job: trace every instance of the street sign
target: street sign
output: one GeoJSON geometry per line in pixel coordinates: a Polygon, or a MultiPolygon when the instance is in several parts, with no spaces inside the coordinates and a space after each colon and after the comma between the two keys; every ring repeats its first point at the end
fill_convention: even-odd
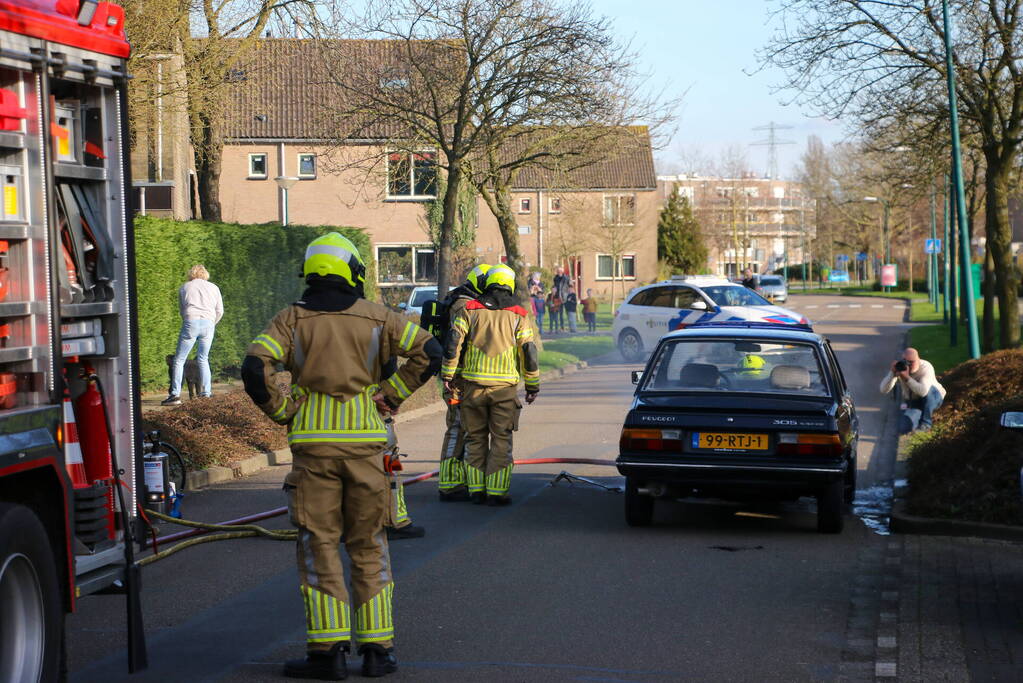
{"type": "Polygon", "coordinates": [[[856,260],[859,261],[865,261],[868,259],[868,255],[864,252],[858,252],[856,255],[856,260]]]}
{"type": "Polygon", "coordinates": [[[849,256],[845,254],[839,254],[836,256],[836,260],[840,262],[845,262],[849,260],[849,256]]]}
{"type": "Polygon", "coordinates": [[[897,286],[897,264],[884,264],[881,268],[881,286],[886,287],[893,287],[897,286]]]}
{"type": "Polygon", "coordinates": [[[930,254],[937,254],[942,252],[942,239],[925,239],[925,253],[930,254]]]}
{"type": "Polygon", "coordinates": [[[829,274],[828,278],[830,282],[847,283],[850,281],[849,271],[845,270],[832,270],[829,274]]]}

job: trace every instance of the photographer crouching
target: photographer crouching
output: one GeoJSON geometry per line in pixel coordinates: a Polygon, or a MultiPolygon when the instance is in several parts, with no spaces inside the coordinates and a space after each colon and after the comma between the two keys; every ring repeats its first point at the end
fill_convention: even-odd
{"type": "Polygon", "coordinates": [[[882,381],[880,387],[881,394],[888,394],[898,383],[900,387],[902,403],[899,424],[899,434],[905,434],[918,430],[927,430],[931,428],[933,412],[942,404],[946,391],[936,378],[933,366],[928,361],[921,359],[917,350],[911,347],[905,349],[901,359],[893,362],[891,368],[882,381]]]}

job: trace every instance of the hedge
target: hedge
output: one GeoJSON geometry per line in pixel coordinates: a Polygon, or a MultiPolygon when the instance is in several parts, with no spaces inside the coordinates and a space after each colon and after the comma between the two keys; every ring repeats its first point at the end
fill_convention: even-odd
{"type": "MultiPolygon", "coordinates": [[[[265,224],[249,225],[193,221],[183,222],[151,217],[136,217],[135,222],[136,260],[140,339],[139,348],[141,382],[145,389],[165,388],[168,383],[166,355],[174,353],[181,323],[178,305],[178,289],[186,281],[189,269],[195,264],[204,264],[210,273],[210,280],[222,290],[225,314],[217,326],[210,356],[213,377],[236,376],[246,347],[276,312],[300,296],[304,285],[300,275],[305,246],[318,236],[330,231],[341,232],[358,247],[369,267],[367,289],[374,287],[375,280],[370,241],[364,230],[349,227],[265,224]]],[[[368,295],[375,296],[375,288],[368,295]]]]}

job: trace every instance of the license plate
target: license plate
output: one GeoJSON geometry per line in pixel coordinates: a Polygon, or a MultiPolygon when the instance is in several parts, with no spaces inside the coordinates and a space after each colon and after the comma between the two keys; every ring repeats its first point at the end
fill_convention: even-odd
{"type": "Polygon", "coordinates": [[[768,434],[720,433],[699,432],[692,434],[692,447],[696,449],[706,449],[736,451],[762,451],[768,449],[768,434]]]}

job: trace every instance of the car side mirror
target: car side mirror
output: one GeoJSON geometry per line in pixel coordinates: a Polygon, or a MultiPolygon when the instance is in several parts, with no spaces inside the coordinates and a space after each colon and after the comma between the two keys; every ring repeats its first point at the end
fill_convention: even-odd
{"type": "Polygon", "coordinates": [[[639,384],[642,378],[644,371],[640,370],[633,370],[631,373],[632,384],[637,385],[639,384]]]}
{"type": "Polygon", "coordinates": [[[708,308],[707,303],[701,300],[698,300],[693,302],[690,306],[691,309],[694,310],[706,311],[708,308]]]}
{"type": "Polygon", "coordinates": [[[1023,412],[1005,412],[1001,414],[1000,425],[1002,428],[1016,430],[1023,430],[1023,412]]]}

